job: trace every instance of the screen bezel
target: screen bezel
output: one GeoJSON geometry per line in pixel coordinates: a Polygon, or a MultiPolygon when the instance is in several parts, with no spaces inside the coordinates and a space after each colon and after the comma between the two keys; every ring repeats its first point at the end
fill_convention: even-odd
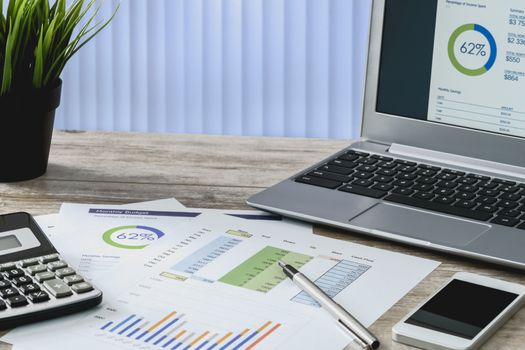
{"type": "Polygon", "coordinates": [[[427,149],[516,166],[525,167],[525,158],[516,151],[520,147],[525,147],[525,139],[523,138],[499,134],[432,122],[413,119],[405,117],[380,113],[376,111],[380,69],[383,27],[386,0],[373,0],[373,6],[365,91],[363,120],[361,136],[366,139],[387,144],[400,144],[427,149]]]}

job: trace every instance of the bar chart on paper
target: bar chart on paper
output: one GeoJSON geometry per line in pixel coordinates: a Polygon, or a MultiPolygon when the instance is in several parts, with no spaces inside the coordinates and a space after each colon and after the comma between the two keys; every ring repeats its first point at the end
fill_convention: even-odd
{"type": "Polygon", "coordinates": [[[252,349],[261,344],[282,326],[281,324],[270,321],[265,321],[254,327],[244,327],[227,331],[214,331],[211,327],[207,328],[202,324],[195,324],[183,313],[172,311],[157,320],[150,320],[137,314],[132,314],[119,320],[114,320],[104,323],[95,336],[106,337],[123,345],[126,344],[138,347],[149,345],[153,348],[177,350],[182,349],[209,350],[216,349],[225,350],[252,349]]]}

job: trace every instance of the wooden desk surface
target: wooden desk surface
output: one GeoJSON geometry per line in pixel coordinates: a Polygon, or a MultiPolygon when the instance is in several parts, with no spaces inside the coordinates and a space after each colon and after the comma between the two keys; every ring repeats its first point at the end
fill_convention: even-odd
{"type": "MultiPolygon", "coordinates": [[[[119,204],[175,197],[188,207],[246,209],[245,199],[345,147],[350,143],[345,141],[269,138],[112,133],[83,133],[55,132],[48,173],[42,178],[29,182],[13,184],[0,184],[0,212],[27,211],[35,215],[55,213],[63,202],[119,204]]],[[[319,234],[366,245],[441,261],[441,266],[378,320],[371,329],[382,341],[382,349],[408,349],[391,341],[391,328],[395,323],[457,271],[468,271],[525,284],[525,273],[484,263],[436,253],[346,232],[316,226],[315,231],[319,234]]],[[[525,349],[525,310],[521,310],[485,345],[484,349],[525,349]]],[[[9,349],[8,345],[2,345],[0,349],[9,349]]]]}

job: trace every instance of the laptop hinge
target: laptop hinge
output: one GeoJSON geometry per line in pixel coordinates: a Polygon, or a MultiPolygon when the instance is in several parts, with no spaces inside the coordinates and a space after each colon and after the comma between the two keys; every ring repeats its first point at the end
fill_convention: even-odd
{"type": "Polygon", "coordinates": [[[389,149],[389,153],[401,156],[411,157],[425,160],[431,162],[446,164],[451,167],[469,168],[469,169],[492,173],[502,176],[525,179],[525,169],[521,167],[474,158],[436,151],[399,144],[392,144],[389,149]]]}

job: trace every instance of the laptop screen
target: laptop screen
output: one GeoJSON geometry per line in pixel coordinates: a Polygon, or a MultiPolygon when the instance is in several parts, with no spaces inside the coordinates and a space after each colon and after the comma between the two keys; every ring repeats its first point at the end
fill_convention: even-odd
{"type": "Polygon", "coordinates": [[[521,137],[525,137],[525,2],[521,0],[386,0],[383,38],[376,110],[381,113],[503,134],[521,137]]]}

